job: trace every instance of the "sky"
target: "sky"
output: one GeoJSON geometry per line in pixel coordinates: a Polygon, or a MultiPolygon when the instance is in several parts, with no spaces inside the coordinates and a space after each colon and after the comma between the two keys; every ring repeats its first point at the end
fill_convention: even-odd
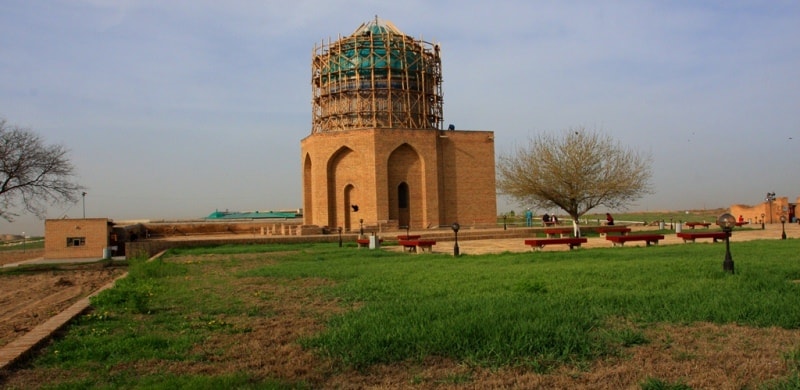
{"type": "MultiPolygon", "coordinates": [[[[203,218],[217,209],[234,211],[302,208],[300,141],[311,132],[311,58],[314,45],[346,35],[377,16],[393,23],[408,36],[441,44],[445,126],[452,123],[460,130],[494,130],[496,155],[507,154],[537,134],[582,127],[607,133],[622,145],[652,155],[652,192],[632,204],[628,211],[701,209],[761,203],[768,191],[794,202],[800,193],[800,1],[529,1],[417,0],[363,1],[59,0],[5,0],[0,3],[0,117],[40,134],[47,143],[65,145],[87,194],[75,204],[48,208],[46,218],[108,217],[115,220],[203,218]]],[[[0,233],[42,235],[45,221],[24,214],[12,222],[0,221],[0,233]]],[[[522,208],[502,195],[498,200],[498,213],[522,208]]]]}

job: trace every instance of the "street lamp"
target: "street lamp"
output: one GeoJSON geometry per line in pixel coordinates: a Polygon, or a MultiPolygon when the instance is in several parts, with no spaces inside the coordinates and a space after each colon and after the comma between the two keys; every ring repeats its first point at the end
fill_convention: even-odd
{"type": "Polygon", "coordinates": [[[88,194],[85,192],[86,191],[82,192],[82,196],[83,214],[83,219],[87,218],[86,217],[85,210],[85,196],[88,194]]]}
{"type": "Polygon", "coordinates": [[[363,236],[364,235],[363,222],[365,220],[361,219],[359,220],[360,224],[360,236],[363,236]]]}
{"type": "Polygon", "coordinates": [[[785,228],[786,216],[781,214],[780,219],[782,226],[782,232],[781,239],[783,240],[787,239],[786,238],[785,228]]]}
{"type": "Polygon", "coordinates": [[[457,235],[458,232],[460,228],[460,225],[456,222],[454,223],[453,223],[451,227],[454,232],[455,236],[454,252],[454,256],[459,256],[460,252],[458,244],[457,235]]]}
{"type": "Polygon", "coordinates": [[[342,246],[342,227],[339,227],[337,228],[339,236],[339,240],[338,242],[340,249],[342,246]]]}
{"type": "Polygon", "coordinates": [[[720,215],[717,221],[717,223],[722,229],[726,234],[725,237],[726,247],[726,251],[725,258],[723,264],[723,271],[729,271],[732,275],[734,272],[734,263],[731,256],[730,252],[729,239],[734,226],[735,226],[736,220],[734,216],[728,213],[723,213],[725,214],[720,215]]]}

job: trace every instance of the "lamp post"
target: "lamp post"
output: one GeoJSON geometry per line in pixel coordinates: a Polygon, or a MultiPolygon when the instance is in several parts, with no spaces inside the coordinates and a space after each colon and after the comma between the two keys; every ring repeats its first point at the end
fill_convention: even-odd
{"type": "Polygon", "coordinates": [[[782,232],[781,239],[783,240],[787,239],[786,238],[785,228],[786,216],[781,214],[780,219],[782,226],[782,232]]]}
{"type": "Polygon", "coordinates": [[[451,227],[454,232],[455,236],[454,252],[454,256],[459,256],[460,252],[458,244],[457,235],[458,232],[460,228],[460,225],[456,222],[454,223],[453,223],[451,227]]]}
{"type": "Polygon", "coordinates": [[[360,224],[360,236],[363,236],[364,235],[363,222],[365,220],[361,219],[359,220],[360,224]]]}
{"type": "Polygon", "coordinates": [[[87,218],[86,217],[85,210],[85,197],[87,194],[84,190],[81,195],[82,195],[82,199],[83,213],[83,219],[87,218]]]}
{"type": "Polygon", "coordinates": [[[337,228],[339,236],[339,240],[338,242],[340,249],[342,246],[342,227],[339,227],[337,228]]]}
{"type": "Polygon", "coordinates": [[[734,216],[728,213],[723,213],[725,214],[720,215],[717,221],[717,223],[722,229],[726,234],[725,236],[726,248],[726,252],[725,257],[723,263],[723,270],[731,273],[732,275],[734,272],[734,263],[732,259],[730,251],[729,240],[734,225],[735,227],[736,220],[734,216]]]}

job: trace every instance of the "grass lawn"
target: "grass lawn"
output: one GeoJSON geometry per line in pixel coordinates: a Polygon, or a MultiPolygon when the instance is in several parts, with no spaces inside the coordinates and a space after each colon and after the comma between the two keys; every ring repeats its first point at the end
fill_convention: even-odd
{"type": "Polygon", "coordinates": [[[40,354],[8,377],[5,387],[25,388],[34,383],[50,388],[251,388],[410,387],[429,388],[466,387],[675,388],[798,388],[800,359],[800,240],[737,242],[732,248],[737,274],[722,272],[724,246],[707,244],[581,250],[470,256],[422,255],[340,248],[336,244],[235,246],[172,251],[155,262],[133,261],[129,276],[94,300],[94,310],[71,325],[62,337],[44,348],[40,354]]]}

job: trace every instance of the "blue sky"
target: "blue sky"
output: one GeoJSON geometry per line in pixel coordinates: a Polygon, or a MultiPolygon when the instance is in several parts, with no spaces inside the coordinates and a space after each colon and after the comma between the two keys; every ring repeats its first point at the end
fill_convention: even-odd
{"type": "MultiPolygon", "coordinates": [[[[311,112],[310,61],[314,43],[352,33],[360,24],[377,16],[389,20],[409,36],[442,44],[445,123],[461,129],[495,130],[496,154],[505,154],[537,133],[581,126],[606,132],[625,145],[652,154],[654,191],[631,207],[635,210],[714,208],[761,202],[768,190],[794,201],[800,194],[797,171],[800,159],[800,4],[795,1],[370,1],[206,1],[6,0],[0,3],[0,115],[10,123],[32,128],[50,143],[66,144],[86,191],[86,217],[108,217],[116,220],[198,218],[219,210],[264,210],[302,207],[299,141],[310,133],[311,112]]],[[[11,223],[0,221],[0,233],[42,233],[43,222],[26,215],[11,223]]],[[[49,209],[47,218],[82,217],[80,204],[49,209]]],[[[499,212],[521,208],[501,199],[499,212]]]]}

